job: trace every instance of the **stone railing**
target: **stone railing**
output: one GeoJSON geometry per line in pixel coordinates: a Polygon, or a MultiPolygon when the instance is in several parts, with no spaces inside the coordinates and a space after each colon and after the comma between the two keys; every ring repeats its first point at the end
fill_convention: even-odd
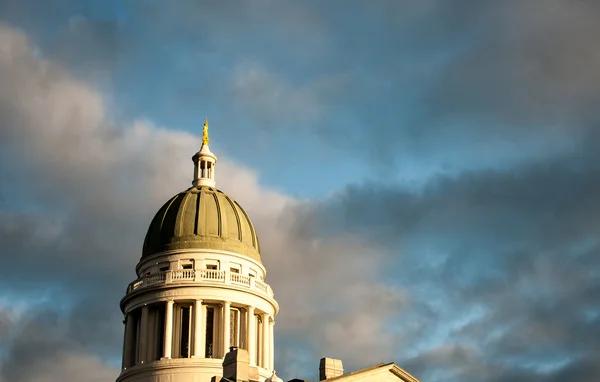
{"type": "Polygon", "coordinates": [[[241,284],[249,287],[251,284],[251,277],[237,273],[230,273],[230,280],[232,283],[241,284]]]}
{"type": "Polygon", "coordinates": [[[250,289],[254,290],[273,298],[273,292],[268,284],[253,277],[237,273],[221,270],[203,269],[199,270],[187,269],[180,270],[169,270],[143,276],[129,284],[127,290],[128,294],[134,291],[146,288],[151,286],[182,283],[215,283],[228,284],[246,287],[250,289]]]}
{"type": "Polygon", "coordinates": [[[171,279],[172,281],[179,280],[188,280],[192,279],[192,281],[195,277],[195,271],[191,269],[184,269],[180,270],[177,270],[171,271],[171,279]]]}
{"type": "Polygon", "coordinates": [[[268,293],[268,291],[270,288],[267,284],[259,280],[256,280],[255,283],[256,288],[264,293],[268,293]]]}

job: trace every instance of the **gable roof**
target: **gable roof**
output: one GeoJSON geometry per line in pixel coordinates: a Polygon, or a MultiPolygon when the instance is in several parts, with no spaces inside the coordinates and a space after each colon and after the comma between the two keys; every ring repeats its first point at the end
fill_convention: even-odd
{"type": "Polygon", "coordinates": [[[342,375],[334,378],[327,379],[327,382],[334,381],[342,382],[344,379],[361,374],[372,372],[378,369],[383,369],[388,368],[389,372],[398,377],[401,381],[406,382],[421,382],[416,378],[414,377],[394,363],[393,362],[385,364],[381,363],[370,367],[348,373],[342,375]]]}

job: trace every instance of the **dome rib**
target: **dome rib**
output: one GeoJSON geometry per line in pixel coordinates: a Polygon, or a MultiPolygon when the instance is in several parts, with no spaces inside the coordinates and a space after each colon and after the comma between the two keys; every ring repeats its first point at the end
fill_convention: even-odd
{"type": "Polygon", "coordinates": [[[226,199],[230,206],[236,219],[237,231],[237,239],[242,242],[242,230],[241,226],[240,217],[236,207],[233,202],[230,198],[226,196],[226,199]]]}
{"type": "MultiPolygon", "coordinates": [[[[253,247],[257,248],[255,237],[255,231],[253,225],[252,225],[248,216],[241,206],[236,202],[234,201],[235,204],[239,210],[244,215],[245,219],[248,223],[249,232],[253,247]]],[[[242,236],[241,240],[243,241],[244,239],[242,236]]]]}
{"type": "Polygon", "coordinates": [[[247,214],[238,203],[220,190],[207,186],[194,186],[176,195],[165,203],[159,210],[153,219],[147,232],[142,253],[142,259],[151,255],[165,251],[183,249],[210,249],[231,251],[251,258],[260,262],[260,249],[256,232],[247,214]]]}
{"type": "Polygon", "coordinates": [[[161,220],[160,225],[160,230],[162,230],[166,216],[168,210],[175,201],[180,195],[178,195],[180,194],[176,195],[172,198],[170,200],[162,209],[164,209],[163,211],[161,220]]]}
{"type": "Polygon", "coordinates": [[[202,193],[198,193],[196,199],[196,210],[197,212],[195,216],[194,223],[194,229],[193,231],[194,235],[198,235],[199,234],[198,232],[199,222],[201,203],[202,193]]]}
{"type": "Polygon", "coordinates": [[[212,196],[215,202],[217,213],[217,217],[218,221],[217,226],[217,236],[222,238],[223,236],[223,215],[222,215],[220,206],[219,199],[216,193],[212,193],[212,196]]]}
{"type": "Polygon", "coordinates": [[[176,222],[177,222],[174,226],[174,236],[186,236],[185,227],[185,223],[187,219],[186,215],[188,211],[186,207],[189,200],[192,194],[187,192],[183,197],[181,202],[181,206],[177,211],[176,222]]]}

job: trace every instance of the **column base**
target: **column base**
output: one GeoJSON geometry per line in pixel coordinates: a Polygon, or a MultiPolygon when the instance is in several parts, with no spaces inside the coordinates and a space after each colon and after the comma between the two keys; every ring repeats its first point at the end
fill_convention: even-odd
{"type": "Polygon", "coordinates": [[[173,358],[170,357],[161,357],[160,360],[169,360],[173,358]]]}

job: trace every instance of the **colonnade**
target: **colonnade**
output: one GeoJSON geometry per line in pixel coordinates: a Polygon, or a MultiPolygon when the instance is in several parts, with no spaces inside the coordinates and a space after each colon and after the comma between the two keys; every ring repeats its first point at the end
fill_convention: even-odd
{"type": "MultiPolygon", "coordinates": [[[[147,363],[159,359],[184,358],[223,358],[232,345],[248,350],[250,365],[257,366],[270,370],[274,369],[274,319],[269,313],[258,311],[254,306],[246,305],[233,307],[243,315],[232,325],[232,304],[228,301],[205,304],[200,298],[192,302],[187,301],[180,304],[187,309],[187,321],[189,330],[182,334],[174,324],[174,317],[176,302],[172,300],[166,301],[163,306],[152,304],[153,310],[149,315],[150,306],[146,305],[127,314],[125,318],[125,335],[123,357],[123,369],[139,364],[147,363]],[[207,333],[208,319],[208,308],[212,309],[212,324],[213,330],[209,338],[207,333]],[[183,336],[187,336],[185,340],[186,350],[183,355],[179,349],[174,349],[173,345],[181,344],[183,336]],[[211,354],[207,354],[206,338],[212,339],[211,354]]],[[[183,325],[180,313],[178,323],[183,325]]]]}

